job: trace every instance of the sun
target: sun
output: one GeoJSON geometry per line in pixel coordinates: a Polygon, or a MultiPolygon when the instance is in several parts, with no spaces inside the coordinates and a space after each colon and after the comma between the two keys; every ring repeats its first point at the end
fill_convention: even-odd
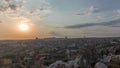
{"type": "Polygon", "coordinates": [[[22,31],[27,31],[29,29],[29,25],[24,23],[23,23],[19,25],[19,29],[22,31]]]}

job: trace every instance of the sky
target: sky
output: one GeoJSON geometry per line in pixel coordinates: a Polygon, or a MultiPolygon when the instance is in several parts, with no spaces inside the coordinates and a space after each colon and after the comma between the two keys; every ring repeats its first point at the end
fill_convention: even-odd
{"type": "Polygon", "coordinates": [[[67,36],[71,38],[88,37],[120,37],[120,4],[120,0],[77,0],[0,0],[0,39],[31,39],[37,37],[41,38],[56,37],[63,37],[67,36]],[[23,23],[27,25],[29,28],[29,29],[25,31],[21,30],[20,29],[19,27],[22,22],[23,25],[23,23]]]}

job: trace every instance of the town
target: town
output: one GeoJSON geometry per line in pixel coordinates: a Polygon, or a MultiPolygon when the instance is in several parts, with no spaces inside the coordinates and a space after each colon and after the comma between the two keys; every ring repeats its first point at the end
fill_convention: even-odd
{"type": "Polygon", "coordinates": [[[120,39],[119,37],[109,38],[70,38],[64,37],[66,38],[52,38],[38,39],[40,38],[25,40],[1,40],[0,43],[0,68],[120,68],[120,39]]]}

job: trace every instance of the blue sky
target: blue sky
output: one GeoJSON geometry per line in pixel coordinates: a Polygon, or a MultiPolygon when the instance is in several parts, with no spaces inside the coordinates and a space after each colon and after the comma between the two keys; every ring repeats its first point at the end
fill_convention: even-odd
{"type": "MultiPolygon", "coordinates": [[[[26,38],[30,38],[39,37],[43,38],[46,37],[66,37],[64,36],[73,37],[85,37],[83,36],[90,37],[105,37],[120,36],[120,4],[120,0],[79,0],[1,0],[0,7],[1,7],[0,12],[0,21],[1,19],[0,28],[1,28],[0,31],[1,35],[0,37],[4,39],[11,38],[9,35],[16,35],[15,39],[16,38],[20,38],[21,36],[26,38]],[[16,27],[17,29],[17,24],[22,21],[30,25],[31,29],[30,34],[29,32],[24,33],[18,31],[20,30],[15,30],[14,31],[13,24],[16,25],[15,29],[16,27]],[[10,23],[12,23],[12,26],[11,24],[8,28],[7,25],[10,23]],[[25,37],[26,35],[30,35],[27,37],[25,37]],[[14,33],[17,31],[19,33],[14,33]],[[7,22],[10,21],[12,22],[7,22]],[[8,32],[11,31],[10,33],[8,32]],[[23,36],[21,35],[25,35],[23,36]]],[[[13,38],[14,36],[12,37],[13,38]]]]}

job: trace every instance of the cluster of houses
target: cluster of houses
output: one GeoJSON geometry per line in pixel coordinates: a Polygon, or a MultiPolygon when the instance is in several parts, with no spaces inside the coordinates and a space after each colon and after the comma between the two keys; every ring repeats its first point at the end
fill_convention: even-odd
{"type": "MultiPolygon", "coordinates": [[[[24,52],[18,52],[18,54],[15,53],[8,55],[0,57],[0,68],[120,68],[120,41],[118,40],[114,40],[108,41],[104,43],[98,44],[94,43],[90,43],[88,40],[87,43],[82,44],[78,41],[73,41],[73,42],[67,38],[67,39],[61,40],[63,41],[62,43],[60,38],[60,40],[54,40],[55,42],[54,44],[53,41],[49,40],[45,40],[40,43],[37,42],[40,42],[38,38],[36,41],[34,41],[35,46],[36,44],[37,46],[31,47],[26,46],[24,47],[28,47],[29,50],[28,50],[24,52]],[[43,44],[47,46],[41,46],[41,43],[42,43],[45,42],[45,43],[43,44]],[[31,49],[31,48],[35,48],[36,49],[31,49]],[[59,46],[56,45],[59,44],[59,46]],[[54,45],[51,44],[53,43],[54,45]],[[39,47],[40,44],[40,49],[39,47]],[[56,42],[58,41],[58,43],[56,42]]],[[[31,46],[34,44],[31,41],[32,45],[31,46]]],[[[22,46],[24,46],[24,44],[23,42],[22,46]]],[[[27,44],[29,44],[28,42],[27,40],[27,44]]]]}

